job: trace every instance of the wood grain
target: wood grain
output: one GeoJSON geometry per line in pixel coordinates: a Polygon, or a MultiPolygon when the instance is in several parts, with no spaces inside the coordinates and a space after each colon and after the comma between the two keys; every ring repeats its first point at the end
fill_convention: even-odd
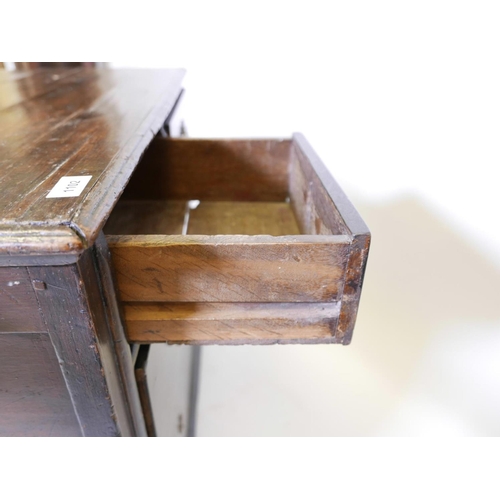
{"type": "Polygon", "coordinates": [[[370,234],[363,234],[361,235],[355,235],[351,249],[347,266],[346,276],[342,299],[342,305],[339,322],[337,336],[345,346],[351,342],[355,324],[360,301],[361,293],[367,262],[371,238],[370,234]]]}
{"type": "Polygon", "coordinates": [[[287,237],[253,236],[109,236],[108,240],[115,270],[119,292],[123,301],[198,302],[318,302],[337,301],[342,290],[346,263],[350,245],[350,238],[342,236],[291,236],[287,237]]]}
{"type": "Polygon", "coordinates": [[[84,436],[125,436],[134,434],[134,429],[121,380],[112,335],[104,307],[99,280],[96,273],[92,250],[87,250],[76,265],[33,267],[29,270],[31,278],[43,281],[47,289],[35,291],[53,345],[61,365],[61,369],[73,403],[74,408],[84,436]]]}
{"type": "Polygon", "coordinates": [[[13,72],[5,71],[0,71],[0,85],[2,85],[0,92],[0,110],[19,104],[26,100],[33,99],[41,94],[49,92],[61,86],[62,80],[72,77],[83,70],[80,68],[74,68],[68,69],[56,68],[50,69],[36,69],[32,71],[17,71],[13,72]]]}
{"type": "Polygon", "coordinates": [[[190,211],[187,234],[194,235],[268,235],[275,236],[296,235],[300,234],[294,214],[289,203],[283,202],[212,202],[202,201],[197,208],[190,211]]]}
{"type": "Polygon", "coordinates": [[[248,140],[160,139],[156,138],[150,145],[123,195],[127,199],[156,199],[181,200],[198,199],[204,201],[285,201],[288,191],[288,166],[290,151],[290,140],[248,140]]]}
{"type": "Polygon", "coordinates": [[[46,329],[41,316],[29,275],[26,269],[17,267],[5,268],[0,268],[0,333],[5,332],[44,332],[46,329]]]}
{"type": "MultiPolygon", "coordinates": [[[[345,224],[348,234],[356,235],[369,234],[369,230],[359,213],[349,199],[315,151],[302,134],[298,133],[294,133],[292,139],[293,150],[291,155],[295,154],[297,156],[291,161],[298,161],[302,169],[317,179],[316,183],[319,183],[327,194],[329,199],[334,201],[334,205],[336,210],[335,219],[331,221],[333,225],[336,224],[345,224]]],[[[318,207],[323,206],[327,215],[331,206],[326,199],[324,203],[318,203],[318,207]]]]}
{"type": "Polygon", "coordinates": [[[214,303],[128,303],[124,304],[124,314],[129,340],[133,342],[164,342],[193,344],[272,343],[288,342],[297,338],[305,341],[332,340],[341,306],[336,301],[326,303],[214,303]]]}
{"type": "Polygon", "coordinates": [[[80,69],[60,69],[57,80],[43,76],[43,71],[53,76],[54,70],[39,70],[33,75],[0,85],[1,100],[7,104],[0,110],[0,184],[9,186],[0,199],[0,254],[10,255],[9,265],[17,264],[14,257],[32,255],[39,260],[48,254],[63,255],[66,263],[69,254],[75,260],[82,251],[92,245],[144,151],[169,114],[179,94],[184,70],[117,70],[84,68],[80,69]],[[61,177],[67,175],[93,175],[91,180],[80,197],[47,199],[46,195],[61,177]],[[14,92],[22,99],[11,97],[14,92]]]}
{"type": "Polygon", "coordinates": [[[120,200],[111,215],[104,228],[104,232],[109,235],[132,235],[163,234],[167,235],[174,234],[182,234],[183,225],[187,207],[187,201],[147,200],[120,200]]]}
{"type": "Polygon", "coordinates": [[[98,272],[104,307],[111,336],[108,349],[115,353],[118,383],[115,390],[122,394],[128,411],[127,415],[132,427],[131,434],[140,437],[147,436],[145,419],[133,370],[135,362],[131,348],[126,339],[121,314],[121,308],[116,293],[116,289],[113,272],[111,266],[111,256],[104,236],[101,232],[94,246],[96,268],[98,272]]]}
{"type": "Polygon", "coordinates": [[[148,234],[165,235],[182,234],[185,222],[187,234],[210,235],[228,235],[232,234],[280,236],[300,234],[294,214],[289,203],[283,202],[217,202],[203,201],[194,209],[189,208],[188,201],[148,200],[120,200],[111,215],[103,231],[109,235],[144,235],[148,234]]]}
{"type": "Polygon", "coordinates": [[[0,436],[81,436],[81,431],[52,345],[47,333],[13,333],[0,335],[0,436]]]}
{"type": "Polygon", "coordinates": [[[313,166],[302,150],[299,144],[293,141],[290,165],[290,198],[301,232],[313,235],[338,234],[350,234],[335,204],[334,200],[319,178],[313,166]]]}

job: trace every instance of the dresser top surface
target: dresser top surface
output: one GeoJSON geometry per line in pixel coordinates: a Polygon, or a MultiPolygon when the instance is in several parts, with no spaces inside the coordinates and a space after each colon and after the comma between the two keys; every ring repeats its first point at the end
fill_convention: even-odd
{"type": "Polygon", "coordinates": [[[74,261],[82,251],[92,245],[138,162],[140,157],[171,111],[180,92],[184,70],[79,68],[68,69],[42,69],[26,72],[0,70],[0,265],[16,265],[22,261],[33,265],[50,262],[55,264],[74,261]]]}

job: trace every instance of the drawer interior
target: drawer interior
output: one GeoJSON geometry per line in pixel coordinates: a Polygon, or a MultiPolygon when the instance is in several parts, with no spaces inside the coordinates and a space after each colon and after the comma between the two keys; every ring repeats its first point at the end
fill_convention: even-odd
{"type": "Polygon", "coordinates": [[[308,234],[348,234],[347,229],[334,205],[314,174],[303,167],[291,140],[224,140],[162,139],[158,138],[150,146],[105,226],[105,233],[112,235],[263,235],[278,236],[308,234]]]}

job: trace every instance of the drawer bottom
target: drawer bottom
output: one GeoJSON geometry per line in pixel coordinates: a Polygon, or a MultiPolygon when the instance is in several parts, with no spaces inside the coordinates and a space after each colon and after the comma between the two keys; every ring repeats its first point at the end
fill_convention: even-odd
{"type": "Polygon", "coordinates": [[[251,235],[269,235],[273,236],[292,235],[299,235],[300,231],[290,203],[286,202],[249,202],[188,200],[182,201],[134,200],[124,200],[118,204],[105,228],[106,233],[112,235],[146,235],[150,234],[183,235],[232,235],[236,234],[251,235]]]}

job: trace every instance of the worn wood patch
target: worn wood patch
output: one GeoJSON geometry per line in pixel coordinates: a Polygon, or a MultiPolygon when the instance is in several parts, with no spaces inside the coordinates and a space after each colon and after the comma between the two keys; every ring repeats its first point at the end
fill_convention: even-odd
{"type": "Polygon", "coordinates": [[[47,333],[6,333],[0,335],[0,436],[80,436],[82,431],[75,415],[70,397],[60,370],[59,363],[47,333]]]}
{"type": "Polygon", "coordinates": [[[359,305],[364,276],[367,262],[371,237],[369,233],[364,235],[356,235],[353,242],[350,253],[347,267],[345,284],[342,296],[342,305],[339,322],[337,335],[340,341],[346,345],[351,342],[359,305]]]}

